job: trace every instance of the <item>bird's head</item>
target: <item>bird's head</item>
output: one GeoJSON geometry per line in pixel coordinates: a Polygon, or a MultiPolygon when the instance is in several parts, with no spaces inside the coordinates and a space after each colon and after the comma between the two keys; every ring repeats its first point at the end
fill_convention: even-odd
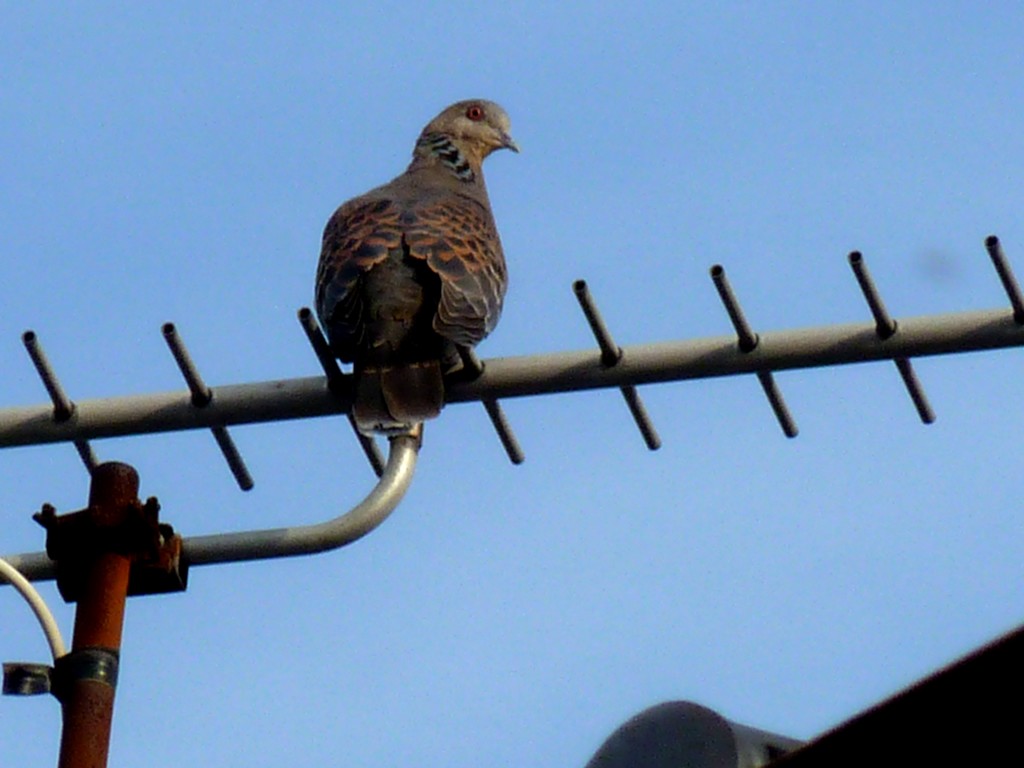
{"type": "Polygon", "coordinates": [[[448,107],[427,124],[422,133],[421,138],[432,135],[441,135],[449,138],[466,154],[481,162],[492,152],[499,149],[508,149],[519,153],[519,147],[510,135],[510,120],[504,109],[496,103],[479,99],[458,102],[448,107]]]}

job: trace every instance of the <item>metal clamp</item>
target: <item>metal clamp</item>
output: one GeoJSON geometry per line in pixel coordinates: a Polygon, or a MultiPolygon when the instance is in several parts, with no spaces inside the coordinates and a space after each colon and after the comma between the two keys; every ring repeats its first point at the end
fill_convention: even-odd
{"type": "Polygon", "coordinates": [[[21,662],[9,662],[3,664],[3,678],[2,691],[3,695],[15,695],[24,696],[45,694],[51,692],[53,685],[53,667],[44,664],[21,662]]]}

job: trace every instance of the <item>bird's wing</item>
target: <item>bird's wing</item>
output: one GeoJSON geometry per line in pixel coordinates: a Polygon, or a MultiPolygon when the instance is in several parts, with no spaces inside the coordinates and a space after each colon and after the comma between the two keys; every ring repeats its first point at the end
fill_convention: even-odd
{"type": "Polygon", "coordinates": [[[345,204],[331,217],[325,229],[317,279],[317,312],[329,329],[333,347],[342,360],[351,361],[363,336],[366,307],[358,283],[365,272],[388,257],[389,252],[402,246],[403,238],[410,257],[424,260],[441,281],[441,296],[432,326],[439,335],[458,345],[475,346],[494,328],[499,318],[507,285],[507,274],[500,240],[489,208],[478,200],[457,194],[446,194],[402,206],[388,198],[357,198],[345,204]]]}
{"type": "Polygon", "coordinates": [[[413,205],[401,216],[410,256],[425,260],[430,268],[441,278],[441,298],[433,322],[434,331],[458,345],[474,346],[492,330],[498,321],[507,284],[507,274],[502,248],[492,214],[486,205],[473,198],[456,194],[449,194],[413,205]]]}
{"type": "Polygon", "coordinates": [[[402,234],[399,207],[390,199],[356,198],[342,205],[329,220],[325,228],[316,281],[317,310],[322,322],[328,327],[332,345],[342,361],[351,361],[364,333],[365,309],[362,292],[358,288],[359,281],[365,272],[388,257],[389,252],[401,246],[402,234]]]}

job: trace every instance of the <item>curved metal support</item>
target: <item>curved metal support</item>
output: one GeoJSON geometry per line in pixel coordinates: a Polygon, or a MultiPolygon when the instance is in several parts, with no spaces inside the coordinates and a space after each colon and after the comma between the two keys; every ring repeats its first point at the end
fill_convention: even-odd
{"type": "MultiPolygon", "coordinates": [[[[422,426],[414,433],[391,437],[387,462],[383,474],[366,498],[346,513],[321,523],[283,528],[248,531],[184,538],[182,546],[182,559],[187,566],[194,566],[311,554],[342,547],[366,535],[382,523],[398,505],[410,486],[421,444],[422,426]]],[[[55,564],[44,551],[4,557],[30,581],[55,579],[55,564]]]]}
{"type": "Polygon", "coordinates": [[[389,453],[383,474],[370,494],[360,503],[346,513],[322,523],[293,527],[191,537],[184,539],[182,557],[192,566],[318,553],[344,546],[362,537],[380,525],[397,506],[407,491],[412,479],[421,442],[422,424],[414,434],[390,437],[389,453]]]}

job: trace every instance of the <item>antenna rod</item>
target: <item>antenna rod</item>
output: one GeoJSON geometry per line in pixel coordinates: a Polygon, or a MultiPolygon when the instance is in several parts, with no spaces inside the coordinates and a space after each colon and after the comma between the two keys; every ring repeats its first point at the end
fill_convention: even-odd
{"type": "MultiPolygon", "coordinates": [[[[745,353],[739,350],[735,335],[623,347],[623,358],[613,367],[604,366],[592,350],[486,360],[481,376],[470,381],[452,381],[445,392],[449,403],[454,403],[634,385],[887,360],[1024,346],[1024,327],[1017,323],[1010,308],[899,319],[899,332],[888,339],[878,339],[874,322],[759,333],[757,348],[745,353]]],[[[164,393],[77,401],[73,420],[54,422],[52,404],[0,409],[0,448],[231,425],[347,414],[351,401],[331,394],[321,376],[212,387],[213,399],[204,409],[193,407],[189,390],[164,393]]]]}

